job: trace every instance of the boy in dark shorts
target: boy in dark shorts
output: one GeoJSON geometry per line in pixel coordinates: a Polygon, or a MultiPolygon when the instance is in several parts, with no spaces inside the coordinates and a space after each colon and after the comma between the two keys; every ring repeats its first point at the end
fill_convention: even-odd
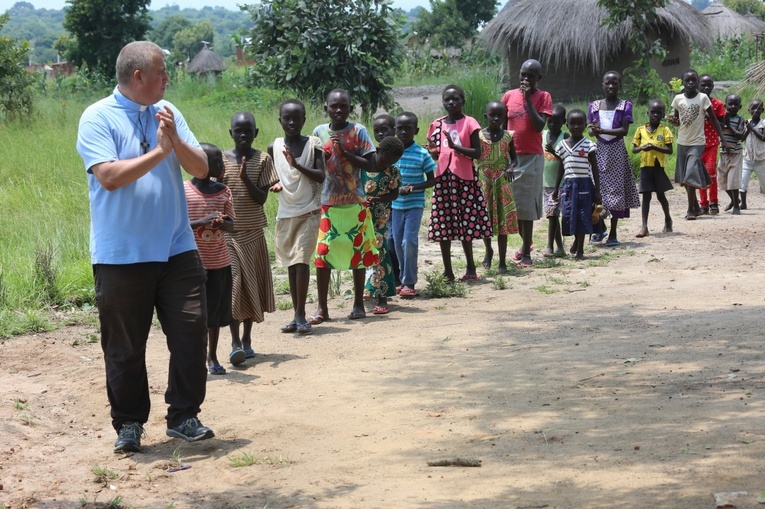
{"type": "Polygon", "coordinates": [[[669,205],[664,193],[674,188],[665,171],[665,157],[673,152],[673,136],[671,130],[660,122],[665,116],[665,105],[660,99],[650,101],[648,109],[649,123],[638,128],[633,139],[633,153],[641,153],[641,162],[639,190],[642,196],[642,227],[635,237],[640,238],[650,235],[647,226],[651,198],[651,194],[655,192],[664,212],[665,218],[665,224],[663,232],[672,232],[672,221],[669,210],[669,205]]]}
{"type": "Polygon", "coordinates": [[[208,373],[212,375],[222,375],[227,372],[217,359],[217,345],[221,326],[228,326],[232,320],[232,287],[231,258],[224,233],[233,231],[233,221],[234,215],[232,195],[230,189],[219,181],[223,176],[223,163],[221,150],[213,144],[200,143],[208,159],[208,176],[203,179],[194,178],[184,183],[190,221],[194,236],[206,273],[206,299],[208,319],[208,353],[207,357],[208,373]]]}

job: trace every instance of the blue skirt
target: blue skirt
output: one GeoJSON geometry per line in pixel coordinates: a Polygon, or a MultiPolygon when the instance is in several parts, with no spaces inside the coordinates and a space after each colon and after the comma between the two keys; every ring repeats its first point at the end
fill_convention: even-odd
{"type": "Polygon", "coordinates": [[[565,178],[561,193],[561,226],[563,236],[569,236],[579,234],[593,234],[592,215],[594,196],[594,185],[590,177],[577,177],[575,178],[565,178]]]}

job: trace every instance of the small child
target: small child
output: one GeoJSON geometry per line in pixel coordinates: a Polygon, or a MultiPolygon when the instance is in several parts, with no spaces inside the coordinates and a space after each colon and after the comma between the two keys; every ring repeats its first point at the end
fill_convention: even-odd
{"type": "Polygon", "coordinates": [[[597,148],[593,142],[583,136],[587,123],[586,115],[583,110],[575,109],[568,113],[567,124],[570,137],[559,142],[554,150],[560,159],[558,174],[553,192],[553,199],[557,201],[561,182],[564,188],[560,191],[562,222],[562,234],[566,236],[575,235],[576,256],[577,261],[583,259],[584,236],[593,232],[592,216],[593,204],[600,202],[599,184],[600,180],[596,155],[597,148]]]}
{"type": "Polygon", "coordinates": [[[746,125],[742,182],[740,193],[741,202],[740,209],[747,209],[747,189],[752,172],[756,173],[759,183],[761,193],[765,193],[765,123],[760,119],[763,111],[763,102],[759,99],[754,99],[750,102],[749,111],[752,118],[746,125]]]}
{"type": "MultiPolygon", "coordinates": [[[[476,168],[479,173],[479,181],[488,212],[491,219],[492,233],[497,235],[498,254],[499,258],[498,274],[507,274],[506,258],[507,246],[507,235],[519,233],[516,208],[511,186],[513,179],[513,172],[518,162],[513,139],[513,132],[505,129],[507,122],[507,107],[502,103],[495,100],[486,104],[485,115],[489,126],[479,132],[479,137],[481,152],[480,157],[476,162],[476,168]]],[[[490,268],[493,254],[490,237],[484,237],[486,252],[482,265],[486,268],[490,268]]]]}
{"type": "Polygon", "coordinates": [[[397,198],[401,179],[398,166],[394,163],[399,160],[404,151],[403,143],[397,138],[393,136],[387,136],[380,141],[377,150],[375,160],[375,173],[366,172],[365,187],[367,201],[370,205],[376,238],[376,243],[379,253],[379,263],[373,267],[367,268],[367,279],[365,287],[365,294],[372,298],[377,298],[377,302],[372,314],[380,315],[387,314],[390,310],[386,299],[396,295],[396,283],[389,253],[388,232],[391,209],[391,202],[397,198]]]}
{"type": "Polygon", "coordinates": [[[427,135],[429,142],[428,149],[432,157],[437,160],[437,170],[432,200],[431,218],[427,236],[430,240],[439,242],[444,266],[444,277],[447,282],[455,281],[451,260],[451,242],[456,239],[461,241],[466,260],[466,273],[462,276],[461,281],[478,280],[471,241],[491,236],[491,222],[486,209],[483,195],[477,182],[473,159],[479,158],[481,153],[479,134],[481,127],[473,117],[467,116],[461,111],[466,100],[463,89],[455,85],[448,85],[442,92],[442,102],[447,114],[431,123],[427,135]]]}
{"type": "Polygon", "coordinates": [[[288,99],[280,105],[279,120],[285,137],[276,139],[267,149],[274,162],[280,182],[271,187],[271,191],[278,193],[279,205],[276,217],[275,238],[276,257],[281,266],[288,268],[289,283],[294,312],[292,321],[280,328],[283,333],[310,334],[312,326],[306,319],[305,307],[310,279],[310,264],[318,237],[321,205],[321,185],[324,180],[324,154],[319,137],[301,135],[306,119],[305,105],[297,99],[288,99]]]}
{"type": "Polygon", "coordinates": [[[732,201],[725,209],[735,215],[740,215],[739,200],[739,188],[741,187],[743,158],[741,141],[745,138],[746,130],[745,120],[738,113],[741,107],[741,98],[735,94],[730,94],[725,99],[726,113],[722,127],[722,134],[729,147],[720,156],[717,171],[718,189],[726,191],[732,201]]]}
{"type": "MultiPolygon", "coordinates": [[[[702,155],[705,147],[704,122],[705,117],[711,119],[715,132],[721,137],[721,128],[707,95],[698,91],[699,80],[698,73],[692,69],[688,69],[683,75],[683,93],[676,95],[672,102],[671,107],[674,111],[674,115],[666,120],[674,125],[679,126],[677,138],[678,149],[677,153],[675,175],[675,183],[685,186],[688,200],[687,220],[695,220],[702,212],[696,197],[696,189],[707,188],[711,184],[711,179],[702,160],[702,155]]],[[[727,141],[721,139],[724,150],[728,149],[727,141]]]]}
{"type": "Polygon", "coordinates": [[[566,255],[563,244],[560,223],[560,209],[558,201],[553,199],[559,166],[559,160],[555,152],[555,148],[559,142],[570,137],[569,133],[562,131],[562,127],[566,122],[566,110],[563,105],[558,104],[553,107],[552,113],[547,122],[547,130],[543,132],[544,155],[543,188],[544,211],[548,221],[548,244],[544,253],[544,257],[565,257],[566,255]],[[556,244],[558,249],[553,250],[556,244]]]}
{"type": "MultiPolygon", "coordinates": [[[[717,170],[717,162],[720,143],[720,138],[715,130],[711,120],[706,117],[704,124],[705,147],[702,156],[702,161],[711,179],[711,184],[706,188],[699,189],[700,215],[710,214],[715,215],[719,214],[717,170]]],[[[709,97],[714,115],[720,124],[724,121],[725,107],[722,101],[713,97],[714,81],[711,75],[702,73],[699,77],[698,90],[709,97]]]]}
{"type": "Polygon", "coordinates": [[[232,351],[228,360],[234,365],[239,365],[246,359],[255,357],[255,353],[251,345],[251,334],[253,322],[263,322],[265,312],[276,311],[269,257],[264,230],[268,226],[263,206],[267,200],[269,188],[279,181],[270,156],[251,146],[258,133],[255,118],[251,113],[242,111],[233,115],[229,132],[235,144],[234,148],[224,153],[224,183],[231,189],[237,221],[233,232],[225,234],[232,258],[233,291],[232,320],[230,327],[232,339],[232,351]],[[244,324],[240,338],[240,323],[244,324]]]}
{"type": "MultiPolygon", "coordinates": [[[[389,114],[380,114],[373,120],[373,134],[376,142],[379,143],[385,138],[391,136],[395,136],[395,120],[393,116],[389,114]]],[[[387,241],[389,248],[388,253],[394,276],[397,294],[400,290],[401,285],[400,274],[400,268],[398,258],[393,245],[392,226],[389,224],[387,229],[388,233],[387,241]]],[[[365,292],[365,299],[368,297],[365,292]]]]}
{"type": "Polygon", "coordinates": [[[232,320],[232,284],[231,257],[226,242],[224,232],[232,232],[234,228],[233,222],[234,214],[232,194],[229,188],[218,180],[222,178],[224,169],[221,150],[217,146],[207,143],[200,143],[208,158],[208,175],[203,179],[193,177],[184,183],[184,187],[190,220],[198,250],[204,266],[207,279],[205,284],[206,296],[208,339],[208,348],[207,361],[209,375],[222,375],[227,372],[217,359],[217,349],[220,327],[229,326],[232,320]]]}
{"type": "Polygon", "coordinates": [[[659,99],[654,99],[649,104],[648,111],[649,123],[638,128],[633,139],[633,153],[641,153],[641,162],[639,192],[643,195],[642,210],[642,227],[635,237],[640,238],[648,236],[649,232],[647,225],[652,191],[655,192],[664,212],[665,220],[664,233],[672,232],[672,221],[665,192],[673,189],[673,185],[665,173],[665,156],[673,153],[673,143],[674,139],[670,129],[661,123],[665,115],[665,104],[659,99]]]}
{"type": "Polygon", "coordinates": [[[399,168],[402,182],[397,199],[392,203],[391,222],[393,245],[400,263],[401,288],[399,295],[403,298],[414,298],[416,294],[419,234],[425,203],[425,189],[432,187],[435,183],[434,176],[436,165],[426,148],[414,142],[414,136],[419,133],[417,116],[411,112],[403,112],[395,118],[396,137],[403,142],[405,149],[399,163],[399,168]]]}
{"type": "Polygon", "coordinates": [[[379,261],[371,215],[366,203],[361,171],[377,172],[375,165],[375,148],[367,130],[363,125],[347,121],[352,109],[350,94],[345,89],[333,89],[328,95],[324,106],[331,122],[316,127],[312,133],[322,141],[325,155],[325,177],[322,193],[322,209],[315,261],[317,271],[318,309],[308,321],[315,325],[329,320],[328,297],[331,270],[353,270],[354,304],[348,318],[353,320],[366,317],[363,301],[366,268],[376,265],[379,261]]]}

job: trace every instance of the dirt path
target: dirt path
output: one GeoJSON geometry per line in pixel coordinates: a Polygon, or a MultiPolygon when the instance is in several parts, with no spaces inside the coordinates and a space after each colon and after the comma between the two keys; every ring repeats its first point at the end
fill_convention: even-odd
{"type": "MultiPolygon", "coordinates": [[[[762,341],[763,292],[759,254],[765,251],[765,198],[751,195],[752,208],[739,217],[725,215],[688,222],[680,219],[683,192],[670,192],[677,233],[634,239],[638,219],[623,221],[620,248],[591,247],[583,264],[567,259],[557,268],[538,267],[505,280],[507,288],[499,291],[496,275],[471,285],[466,298],[394,300],[391,315],[348,321],[349,302],[336,298],[330,302],[333,319],[305,338],[277,333],[289,314],[280,310],[256,328],[258,357],[225,376],[211,377],[201,419],[216,431],[216,439],[188,445],[166,437],[163,417],[167,354],[158,329],[148,343],[153,406],[142,453],[125,456],[111,453],[115,433],[110,427],[99,344],[86,342],[97,331],[81,326],[0,342],[0,388],[0,508],[98,507],[119,496],[125,508],[512,508],[715,507],[715,493],[747,491],[734,505],[752,508],[763,484],[765,368],[762,341]],[[481,468],[427,466],[427,461],[456,458],[481,459],[481,468]],[[96,483],[95,466],[114,472],[116,478],[96,483]],[[188,469],[169,473],[175,450],[188,469]],[[246,460],[249,454],[255,464],[234,468],[231,459],[246,460]]],[[[439,261],[433,245],[425,243],[420,275],[435,269],[439,261]]],[[[651,225],[660,229],[658,214],[651,225]]]]}

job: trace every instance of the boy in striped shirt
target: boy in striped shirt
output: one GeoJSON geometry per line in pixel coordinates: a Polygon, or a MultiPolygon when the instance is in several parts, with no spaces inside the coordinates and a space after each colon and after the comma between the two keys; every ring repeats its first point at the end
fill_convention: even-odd
{"type": "Polygon", "coordinates": [[[209,374],[221,375],[226,373],[225,367],[221,366],[217,358],[217,349],[220,327],[229,325],[232,320],[232,287],[231,256],[223,233],[233,231],[233,221],[234,215],[232,194],[229,188],[221,182],[224,168],[221,150],[213,144],[200,143],[208,158],[208,175],[205,179],[192,178],[184,184],[190,222],[199,253],[205,268],[207,279],[205,286],[206,292],[208,339],[208,350],[207,361],[209,374]],[[215,177],[215,182],[209,177],[215,177]]]}
{"type": "Polygon", "coordinates": [[[395,117],[395,136],[404,143],[405,151],[398,163],[402,184],[399,190],[399,197],[392,203],[391,226],[394,248],[399,261],[401,286],[399,293],[400,297],[409,298],[416,296],[418,245],[419,247],[419,233],[425,202],[425,189],[432,187],[435,183],[434,176],[436,165],[427,149],[415,143],[414,138],[419,131],[417,116],[411,112],[404,112],[395,117]]]}

